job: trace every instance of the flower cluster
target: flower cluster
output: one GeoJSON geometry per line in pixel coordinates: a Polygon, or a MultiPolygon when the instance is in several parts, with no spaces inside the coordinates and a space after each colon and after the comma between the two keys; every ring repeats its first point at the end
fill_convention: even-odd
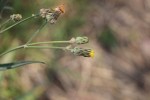
{"type": "Polygon", "coordinates": [[[45,19],[52,24],[56,23],[57,20],[60,15],[65,12],[64,7],[64,5],[61,5],[53,9],[43,9],[45,8],[40,9],[40,16],[45,19]]]}

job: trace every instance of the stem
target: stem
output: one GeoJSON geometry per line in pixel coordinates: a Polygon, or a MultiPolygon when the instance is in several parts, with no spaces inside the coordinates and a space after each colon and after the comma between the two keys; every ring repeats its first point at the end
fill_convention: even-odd
{"type": "Polygon", "coordinates": [[[6,31],[19,24],[25,21],[35,17],[39,15],[40,14],[36,14],[36,15],[28,17],[12,25],[4,29],[5,30],[0,31],[0,34],[6,31]]]}
{"type": "Polygon", "coordinates": [[[40,27],[31,37],[27,42],[26,45],[28,45],[33,39],[33,38],[37,36],[40,31],[47,23],[47,21],[43,23],[40,27]]]}
{"type": "Polygon", "coordinates": [[[42,44],[46,44],[59,43],[70,43],[70,41],[48,41],[46,42],[41,42],[31,43],[27,45],[29,46],[42,44]]]}
{"type": "Polygon", "coordinates": [[[27,46],[27,48],[40,49],[60,49],[64,50],[66,48],[64,47],[59,47],[47,46],[27,46]]]}
{"type": "MultiPolygon", "coordinates": [[[[30,46],[26,45],[22,45],[17,47],[16,47],[6,51],[7,52],[5,52],[1,54],[0,53],[0,57],[10,52],[20,49],[25,48],[30,49],[28,48],[39,49],[60,49],[65,50],[65,47],[60,47],[46,46],[30,46]]],[[[30,45],[30,44],[29,43],[29,45],[30,45]]]]}
{"type": "Polygon", "coordinates": [[[6,51],[7,52],[5,52],[1,54],[0,53],[0,57],[8,53],[19,49],[24,48],[24,45],[23,45],[16,47],[6,51]]]}

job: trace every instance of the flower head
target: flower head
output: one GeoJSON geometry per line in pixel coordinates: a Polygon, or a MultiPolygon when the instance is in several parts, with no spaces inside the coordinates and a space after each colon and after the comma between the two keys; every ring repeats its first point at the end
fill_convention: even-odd
{"type": "Polygon", "coordinates": [[[61,5],[53,9],[43,9],[45,8],[40,9],[40,16],[45,19],[52,24],[56,23],[57,20],[60,15],[65,12],[64,5],[61,5]]]}
{"type": "Polygon", "coordinates": [[[77,37],[76,39],[76,43],[79,44],[85,44],[89,42],[89,41],[88,37],[77,37]]]}
{"type": "Polygon", "coordinates": [[[10,15],[10,19],[16,22],[16,21],[20,21],[22,19],[22,15],[20,14],[12,14],[14,15],[10,15]]]}
{"type": "Polygon", "coordinates": [[[80,37],[72,38],[70,41],[70,43],[83,44],[85,44],[89,42],[89,41],[88,37],[83,36],[85,37],[80,37]]]}
{"type": "Polygon", "coordinates": [[[79,56],[88,57],[92,57],[93,59],[94,55],[94,50],[90,49],[85,49],[76,47],[72,49],[71,50],[71,51],[74,55],[79,56]]]}
{"type": "Polygon", "coordinates": [[[42,18],[46,18],[46,16],[52,13],[51,9],[46,9],[42,8],[41,10],[40,8],[40,15],[42,18]]]}

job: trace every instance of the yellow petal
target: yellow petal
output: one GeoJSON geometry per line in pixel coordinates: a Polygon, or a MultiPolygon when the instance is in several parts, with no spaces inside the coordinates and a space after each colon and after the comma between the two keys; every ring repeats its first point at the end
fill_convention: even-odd
{"type": "Polygon", "coordinates": [[[92,58],[96,55],[95,54],[94,50],[91,50],[90,54],[90,58],[91,56],[92,58]]]}

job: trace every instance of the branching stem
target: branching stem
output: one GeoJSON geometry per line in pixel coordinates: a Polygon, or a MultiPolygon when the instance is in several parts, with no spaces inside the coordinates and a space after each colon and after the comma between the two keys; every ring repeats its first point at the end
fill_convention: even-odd
{"type": "Polygon", "coordinates": [[[62,49],[62,50],[66,49],[66,47],[62,47],[48,46],[36,46],[34,45],[47,44],[60,43],[69,43],[69,41],[50,41],[46,42],[41,42],[31,43],[23,45],[18,46],[9,50],[8,50],[5,52],[1,54],[0,53],[0,57],[6,54],[16,50],[23,49],[23,48],[26,49],[30,48],[39,49],[62,49]]]}

